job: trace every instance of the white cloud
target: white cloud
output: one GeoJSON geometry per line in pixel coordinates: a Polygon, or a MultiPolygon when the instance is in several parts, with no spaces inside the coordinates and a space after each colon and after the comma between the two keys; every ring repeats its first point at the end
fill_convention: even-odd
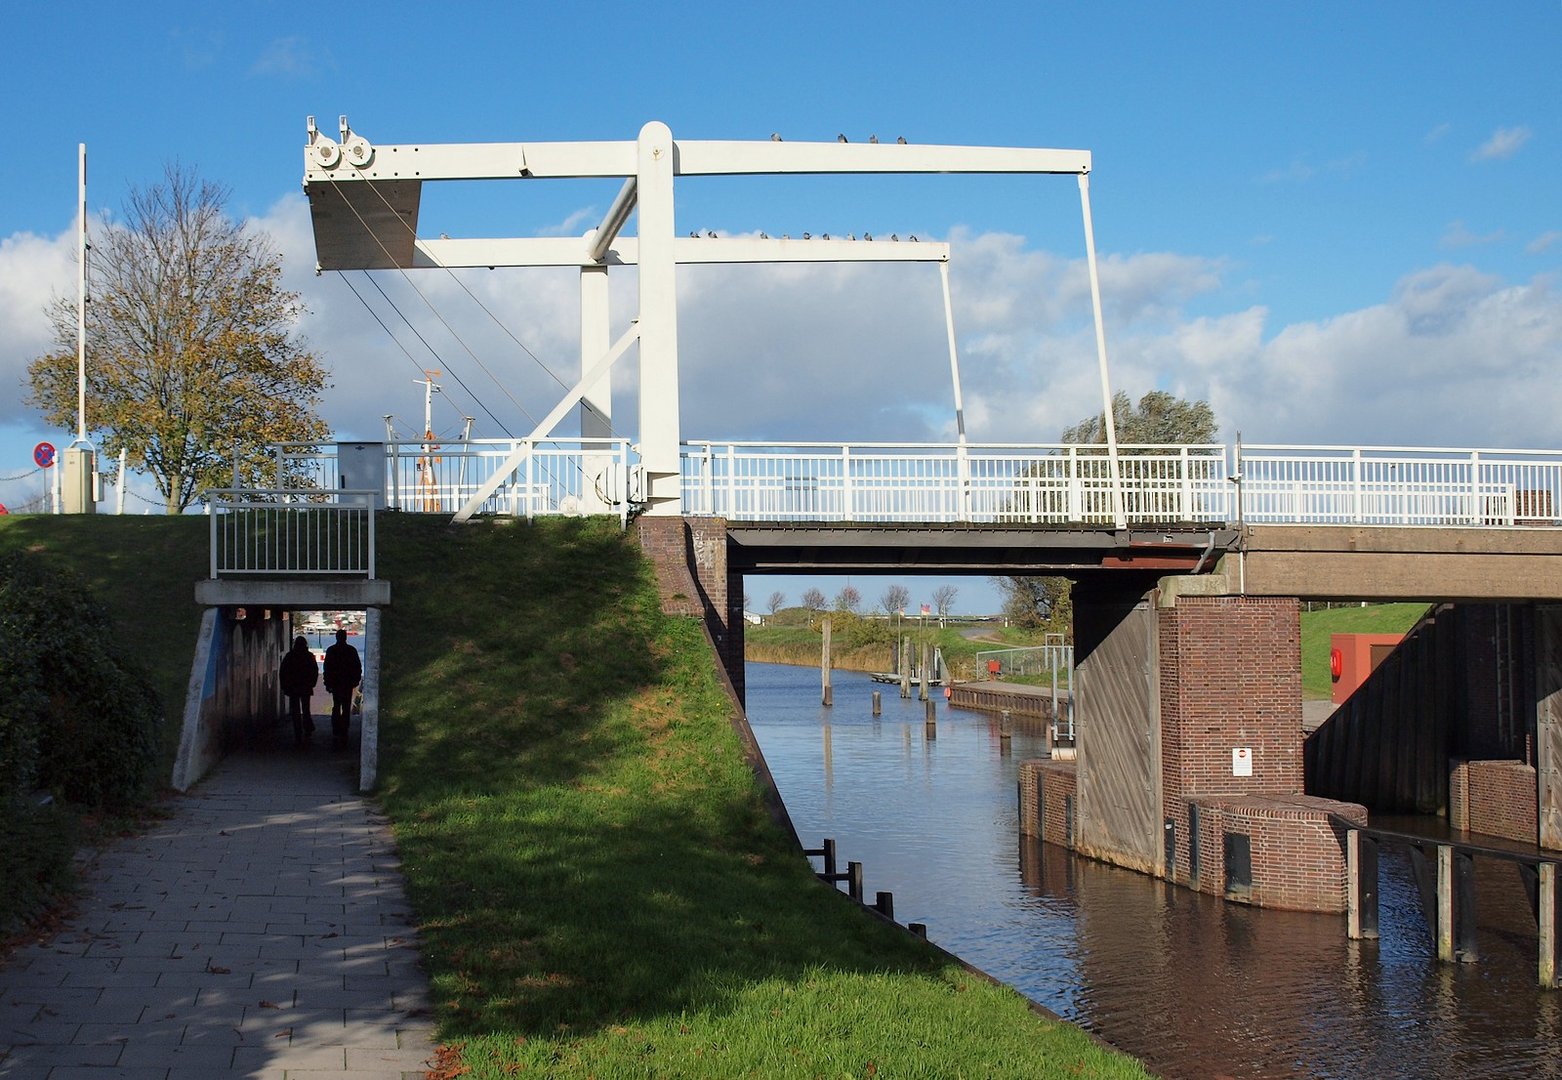
{"type": "Polygon", "coordinates": [[[1432,144],[1440,141],[1444,138],[1451,132],[1452,128],[1451,124],[1445,122],[1437,125],[1430,129],[1423,137],[1423,141],[1428,144],[1432,144]]]}
{"type": "Polygon", "coordinates": [[[1439,247],[1446,249],[1454,249],[1485,245],[1501,241],[1505,235],[1501,228],[1490,233],[1478,234],[1470,231],[1462,220],[1456,220],[1447,226],[1439,241],[1439,247]]]}
{"type": "Polygon", "coordinates": [[[539,235],[550,236],[577,236],[583,234],[586,228],[599,224],[601,213],[593,206],[587,206],[576,210],[570,214],[561,222],[555,225],[538,229],[539,235]]]}
{"type": "Polygon", "coordinates": [[[1531,254],[1539,254],[1548,250],[1562,240],[1562,231],[1552,230],[1541,234],[1527,244],[1525,250],[1531,254]]]}
{"type": "MultiPolygon", "coordinates": [[[[1562,298],[1545,276],[1514,284],[1465,266],[1439,265],[1408,273],[1382,301],[1324,319],[1275,327],[1266,307],[1235,300],[1220,261],[1168,252],[1105,256],[1100,262],[1113,386],[1136,397],[1153,388],[1211,401],[1228,442],[1239,430],[1247,442],[1562,447],[1562,384],[1554,378],[1562,347],[1562,298]]],[[[769,440],[918,441],[953,437],[954,420],[941,288],[933,265],[688,267],[680,270],[681,423],[686,438],[769,440]]],[[[471,414],[479,437],[526,433],[578,376],[578,283],[573,270],[430,271],[316,276],[308,207],[296,194],[281,200],[254,222],[270,234],[284,261],[284,284],[300,292],[309,310],[299,326],[332,373],[321,411],[342,438],[378,438],[387,412],[404,435],[422,426],[421,370],[438,367],[446,392],[436,399],[435,429],[448,437],[471,414]]],[[[951,277],[968,434],[976,442],[1046,442],[1101,406],[1101,394],[1084,261],[1030,249],[1016,235],[955,233],[951,277]]],[[[26,360],[49,343],[42,307],[51,294],[73,290],[73,229],[53,238],[18,234],[0,242],[0,375],[18,388],[26,360]]],[[[617,429],[631,437],[636,429],[637,356],[632,349],[616,375],[617,429]]],[[[635,271],[614,271],[613,334],[623,331],[635,307],[635,271]]],[[[17,395],[0,394],[0,426],[31,422],[17,395]]]]}
{"type": "Polygon", "coordinates": [[[37,414],[22,404],[26,394],[26,366],[29,361],[48,350],[53,343],[51,328],[44,308],[56,296],[75,297],[77,289],[76,230],[74,226],[54,237],[43,237],[24,232],[0,239],[0,425],[33,418],[37,414]]]}
{"type": "Polygon", "coordinates": [[[1534,134],[1527,125],[1509,128],[1499,127],[1486,142],[1471,153],[1470,161],[1500,160],[1512,157],[1534,134]]]}
{"type": "Polygon", "coordinates": [[[271,40],[252,65],[250,75],[277,76],[286,79],[297,79],[313,73],[316,67],[316,60],[307,38],[299,36],[290,36],[271,40]]]}

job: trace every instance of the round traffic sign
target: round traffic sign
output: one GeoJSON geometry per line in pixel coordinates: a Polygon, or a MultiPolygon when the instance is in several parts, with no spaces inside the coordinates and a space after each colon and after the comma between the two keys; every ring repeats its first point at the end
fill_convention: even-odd
{"type": "Polygon", "coordinates": [[[54,464],[56,449],[51,443],[45,441],[36,445],[33,451],[33,459],[40,468],[49,468],[54,464]]]}

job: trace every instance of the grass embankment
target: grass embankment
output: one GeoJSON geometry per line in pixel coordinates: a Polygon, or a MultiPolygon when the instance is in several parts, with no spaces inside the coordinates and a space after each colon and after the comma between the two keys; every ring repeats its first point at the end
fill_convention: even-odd
{"type": "MultiPolygon", "coordinates": [[[[163,776],[170,775],[180,736],[183,710],[202,611],[194,602],[194,584],[209,573],[209,524],[205,517],[106,515],[0,515],[0,551],[29,550],[49,564],[75,574],[104,606],[118,629],[118,650],[148,675],[163,702],[165,717],[162,733],[163,776]]],[[[26,663],[25,658],[5,657],[5,663],[26,663]]]]}
{"type": "Polygon", "coordinates": [[[1332,683],[1329,669],[1330,635],[1337,633],[1369,633],[1404,634],[1427,612],[1427,605],[1419,603],[1388,603],[1365,606],[1345,606],[1301,612],[1301,644],[1303,697],[1309,699],[1326,699],[1331,697],[1332,683]]]}
{"type": "MultiPolygon", "coordinates": [[[[958,679],[968,679],[985,677],[977,668],[976,652],[1036,643],[1020,632],[994,625],[981,627],[983,635],[1004,640],[974,640],[964,635],[972,626],[939,628],[935,625],[922,626],[917,620],[907,620],[900,629],[918,651],[926,640],[930,652],[935,647],[941,650],[945,663],[958,679]]],[[[745,659],[752,661],[817,667],[820,663],[822,639],[819,630],[805,625],[745,626],[745,659]]],[[[892,640],[896,631],[892,624],[888,627],[877,625],[884,639],[854,647],[842,645],[839,638],[832,637],[832,669],[857,671],[893,671],[892,640]]]]}
{"type": "Polygon", "coordinates": [[[384,619],[382,750],[383,800],[397,831],[445,1041],[459,1050],[444,1063],[469,1075],[732,1077],[844,1076],[1143,1077],[1138,1064],[1102,1049],[1074,1028],[1039,1018],[1017,995],[973,977],[900,931],[880,924],[819,885],[783,830],[769,819],[740,749],[704,637],[695,622],[662,616],[647,568],[613,523],[573,521],[449,526],[441,520],[388,517],[382,526],[381,564],[395,591],[384,619]]]}

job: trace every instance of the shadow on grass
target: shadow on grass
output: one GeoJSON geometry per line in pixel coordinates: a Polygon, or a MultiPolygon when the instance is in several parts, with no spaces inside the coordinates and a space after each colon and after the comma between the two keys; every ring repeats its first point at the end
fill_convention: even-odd
{"type": "Polygon", "coordinates": [[[662,617],[647,570],[613,521],[451,527],[407,518],[387,523],[383,560],[396,593],[384,622],[382,771],[447,1037],[502,1030],[551,1035],[563,1024],[575,1031],[693,1009],[722,1009],[735,989],[753,981],[801,976],[810,969],[935,972],[933,955],[815,887],[804,861],[768,817],[728,720],[730,704],[721,691],[698,623],[662,617]]]}
{"type": "Polygon", "coordinates": [[[164,716],[161,775],[169,775],[178,745],[184,703],[202,610],[194,601],[194,584],[209,573],[208,522],[204,517],[153,515],[0,515],[0,551],[29,549],[54,566],[68,570],[84,582],[109,612],[118,630],[117,651],[147,673],[163,702],[164,716]]]}

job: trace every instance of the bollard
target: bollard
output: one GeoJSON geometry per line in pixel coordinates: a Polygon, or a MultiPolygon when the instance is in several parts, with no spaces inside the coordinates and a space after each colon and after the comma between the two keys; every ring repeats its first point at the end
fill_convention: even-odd
{"type": "Polygon", "coordinates": [[[863,875],[863,866],[861,862],[855,861],[848,861],[848,892],[851,898],[861,904],[864,898],[863,875]]]}
{"type": "Polygon", "coordinates": [[[832,686],[827,683],[823,686],[822,701],[823,706],[829,707],[833,705],[832,698],[832,686]]]}
{"type": "Polygon", "coordinates": [[[1008,740],[1012,738],[1012,724],[1011,711],[1007,709],[1001,710],[1000,727],[999,735],[1001,740],[1008,740]]]}
{"type": "Polygon", "coordinates": [[[824,872],[832,876],[837,872],[836,841],[832,838],[826,838],[823,842],[822,855],[824,872]]]}
{"type": "Polygon", "coordinates": [[[925,924],[921,923],[910,923],[907,928],[912,934],[925,941],[927,940],[927,929],[925,924]]]}
{"type": "Polygon", "coordinates": [[[887,918],[893,921],[894,917],[893,896],[891,891],[879,891],[876,895],[875,909],[887,918]]]}
{"type": "Polygon", "coordinates": [[[880,691],[876,690],[872,692],[872,715],[876,717],[881,715],[882,710],[881,695],[880,691]]]}
{"type": "Polygon", "coordinates": [[[930,698],[926,701],[925,708],[925,716],[926,722],[930,725],[936,723],[936,701],[930,698]]]}

